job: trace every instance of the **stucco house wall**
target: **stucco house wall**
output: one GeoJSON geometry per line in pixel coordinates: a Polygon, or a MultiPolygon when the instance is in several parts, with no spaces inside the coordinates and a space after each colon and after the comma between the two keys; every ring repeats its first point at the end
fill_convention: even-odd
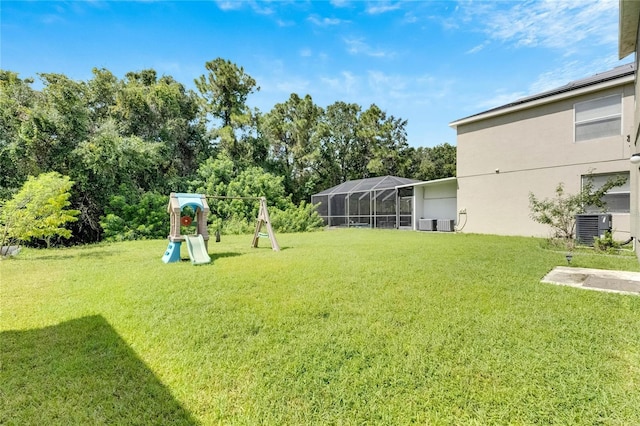
{"type": "MultiPolygon", "coordinates": [[[[640,2],[634,1],[626,1],[620,0],[619,5],[619,58],[622,59],[635,52],[635,59],[636,71],[640,62],[638,56],[638,46],[640,46],[640,2]]],[[[640,258],[640,244],[637,243],[640,236],[640,171],[638,165],[630,164],[630,226],[631,234],[636,240],[635,247],[639,260],[640,258]]],[[[639,142],[640,134],[640,105],[635,104],[634,111],[634,119],[631,125],[632,129],[630,138],[632,142],[631,148],[633,153],[640,153],[640,146],[639,142]]],[[[640,85],[637,84],[637,76],[634,82],[635,92],[635,98],[640,100],[640,85]]]]}
{"type": "MultiPolygon", "coordinates": [[[[551,234],[549,227],[536,223],[530,218],[529,193],[533,193],[539,198],[553,197],[556,186],[562,181],[568,194],[580,191],[583,175],[628,171],[631,148],[627,136],[633,133],[634,99],[633,77],[626,76],[618,80],[567,91],[546,97],[534,98],[530,101],[492,110],[450,124],[457,130],[457,209],[467,211],[464,232],[547,237],[551,234]],[[620,135],[578,142],[574,142],[574,104],[615,94],[622,95],[622,131],[620,135]]],[[[616,239],[627,239],[630,234],[629,213],[614,214],[613,223],[616,239]]]]}

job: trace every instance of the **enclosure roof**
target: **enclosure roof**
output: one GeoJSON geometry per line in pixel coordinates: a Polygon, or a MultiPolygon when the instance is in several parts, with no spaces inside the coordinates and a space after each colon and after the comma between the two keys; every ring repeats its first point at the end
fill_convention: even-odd
{"type": "Polygon", "coordinates": [[[327,195],[344,194],[377,190],[392,189],[396,187],[421,182],[418,180],[392,176],[383,176],[378,177],[348,181],[318,193],[314,196],[327,195]]]}

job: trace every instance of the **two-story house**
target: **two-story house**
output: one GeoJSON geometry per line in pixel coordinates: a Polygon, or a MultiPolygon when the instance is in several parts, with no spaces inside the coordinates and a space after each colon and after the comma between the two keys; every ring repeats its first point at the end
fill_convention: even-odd
{"type": "MultiPolygon", "coordinates": [[[[600,185],[610,176],[621,174],[629,179],[629,172],[635,103],[634,86],[635,65],[629,64],[532,96],[455,121],[449,125],[457,130],[457,209],[466,212],[464,232],[545,237],[550,235],[550,228],[531,220],[529,194],[533,193],[538,198],[552,198],[559,183],[563,184],[566,192],[573,194],[580,191],[588,176],[592,176],[594,185],[600,185]]],[[[613,189],[604,197],[613,218],[614,237],[619,240],[630,237],[630,179],[625,185],[613,189]]]]}

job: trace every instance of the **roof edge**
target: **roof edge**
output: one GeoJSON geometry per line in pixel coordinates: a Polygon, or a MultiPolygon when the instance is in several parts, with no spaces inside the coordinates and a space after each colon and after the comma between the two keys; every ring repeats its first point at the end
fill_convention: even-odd
{"type": "Polygon", "coordinates": [[[640,2],[634,1],[629,1],[619,0],[619,45],[618,47],[619,59],[622,59],[633,53],[637,50],[638,31],[638,27],[640,19],[640,2]]]}
{"type": "Polygon", "coordinates": [[[442,183],[451,182],[457,181],[457,177],[453,176],[455,177],[450,177],[437,179],[426,181],[419,181],[415,183],[408,184],[396,186],[396,188],[400,188],[414,186],[426,186],[434,184],[442,183]]]}
{"type": "Polygon", "coordinates": [[[498,116],[517,111],[554,102],[574,96],[588,93],[633,82],[635,79],[635,64],[629,63],[584,79],[574,81],[555,89],[519,99],[511,103],[500,106],[469,116],[450,122],[448,127],[456,128],[460,125],[498,116]],[[629,70],[611,75],[605,76],[601,79],[593,80],[593,78],[601,74],[609,74],[614,71],[625,67],[629,70]]]}

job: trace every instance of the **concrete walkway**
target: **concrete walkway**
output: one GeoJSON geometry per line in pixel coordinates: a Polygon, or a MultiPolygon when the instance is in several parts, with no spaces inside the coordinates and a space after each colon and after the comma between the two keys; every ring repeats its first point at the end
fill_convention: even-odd
{"type": "Polygon", "coordinates": [[[640,273],[636,272],[603,270],[597,269],[581,268],[558,266],[551,271],[543,278],[541,282],[545,283],[570,286],[585,289],[626,294],[640,295],[640,273]]]}

